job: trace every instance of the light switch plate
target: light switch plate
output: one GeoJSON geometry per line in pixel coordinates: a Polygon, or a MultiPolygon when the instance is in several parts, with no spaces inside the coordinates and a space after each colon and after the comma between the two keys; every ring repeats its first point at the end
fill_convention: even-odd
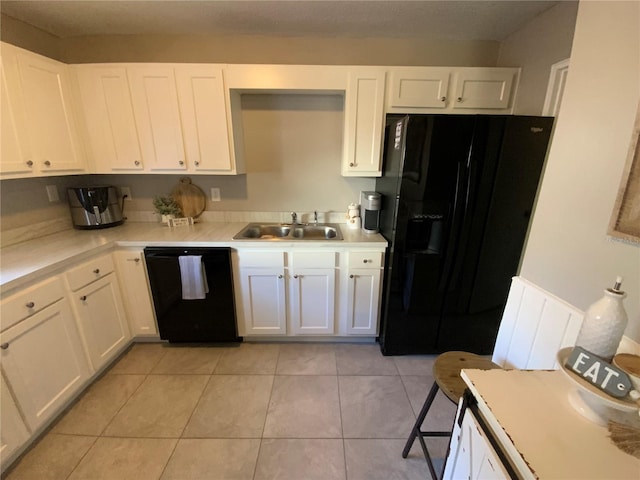
{"type": "Polygon", "coordinates": [[[221,200],[221,196],[220,189],[221,188],[213,187],[210,189],[211,193],[211,201],[214,202],[218,202],[221,200]]]}

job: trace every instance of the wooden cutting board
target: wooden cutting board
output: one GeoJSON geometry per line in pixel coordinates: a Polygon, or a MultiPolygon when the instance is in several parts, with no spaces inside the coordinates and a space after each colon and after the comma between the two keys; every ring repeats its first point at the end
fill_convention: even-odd
{"type": "Polygon", "coordinates": [[[185,217],[191,217],[196,218],[204,211],[206,203],[206,196],[202,190],[197,186],[191,183],[191,179],[188,177],[182,177],[179,182],[172,192],[172,196],[181,208],[182,212],[185,217]]]}

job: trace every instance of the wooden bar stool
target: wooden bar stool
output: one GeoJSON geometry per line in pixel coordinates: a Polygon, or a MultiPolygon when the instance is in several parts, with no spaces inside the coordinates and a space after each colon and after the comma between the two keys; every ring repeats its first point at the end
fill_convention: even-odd
{"type": "Polygon", "coordinates": [[[432,460],[425,442],[424,437],[447,437],[451,436],[451,431],[422,431],[422,425],[439,389],[452,401],[457,404],[464,391],[466,386],[460,375],[461,369],[480,369],[484,370],[501,368],[500,366],[492,362],[490,357],[459,351],[451,351],[439,355],[434,362],[433,369],[434,382],[412,429],[402,454],[403,458],[407,458],[409,452],[417,436],[427,462],[433,480],[440,478],[436,473],[432,460]]]}

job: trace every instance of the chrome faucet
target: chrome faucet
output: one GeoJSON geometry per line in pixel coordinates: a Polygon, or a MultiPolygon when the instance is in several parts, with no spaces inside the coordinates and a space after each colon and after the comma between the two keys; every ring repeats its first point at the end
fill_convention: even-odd
{"type": "Polygon", "coordinates": [[[316,227],[318,224],[318,215],[317,211],[314,211],[314,223],[316,227]]]}
{"type": "Polygon", "coordinates": [[[295,225],[297,224],[297,216],[296,212],[291,212],[291,216],[292,224],[295,225]]]}

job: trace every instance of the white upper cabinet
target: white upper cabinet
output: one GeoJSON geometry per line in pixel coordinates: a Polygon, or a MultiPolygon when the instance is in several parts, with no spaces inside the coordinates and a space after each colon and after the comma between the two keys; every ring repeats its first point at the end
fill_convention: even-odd
{"type": "Polygon", "coordinates": [[[0,115],[1,133],[0,174],[21,174],[26,177],[35,173],[33,158],[27,134],[27,125],[26,112],[21,101],[19,72],[17,62],[17,56],[5,51],[6,46],[2,45],[2,60],[0,72],[0,115]]]}
{"type": "Polygon", "coordinates": [[[389,108],[400,108],[404,107],[419,108],[445,108],[447,104],[449,85],[451,74],[451,69],[446,67],[398,67],[389,71],[389,82],[387,90],[387,104],[389,108]]]}
{"type": "Polygon", "coordinates": [[[225,104],[225,92],[222,69],[218,67],[209,65],[187,65],[176,67],[175,72],[180,110],[182,121],[186,159],[190,170],[211,174],[223,174],[238,173],[233,156],[233,150],[230,145],[233,140],[229,135],[227,111],[225,104]]]}
{"type": "Polygon", "coordinates": [[[149,171],[179,172],[187,169],[178,99],[173,68],[160,64],[158,65],[135,65],[127,68],[133,107],[143,159],[149,171]]]}
{"type": "Polygon", "coordinates": [[[82,99],[86,130],[97,173],[178,173],[230,175],[244,173],[241,162],[236,161],[232,132],[229,127],[231,115],[227,104],[222,67],[214,65],[178,64],[92,64],[74,66],[82,99]]]}
{"type": "Polygon", "coordinates": [[[125,68],[120,66],[100,65],[76,65],[74,68],[77,76],[91,153],[97,172],[102,173],[135,170],[142,170],[144,167],[130,94],[128,80],[125,68]]]}
{"type": "Polygon", "coordinates": [[[468,113],[493,113],[508,114],[513,112],[513,99],[520,72],[519,68],[452,67],[451,67],[390,67],[386,98],[386,113],[468,113]]]}
{"type": "Polygon", "coordinates": [[[2,43],[3,76],[2,83],[3,105],[8,100],[2,108],[3,123],[2,128],[2,176],[17,177],[52,174],[59,175],[86,172],[85,154],[78,133],[67,65],[16,47],[2,43]],[[17,65],[17,79],[14,71],[17,65]],[[5,144],[5,132],[8,136],[5,144]]]}
{"type": "Polygon", "coordinates": [[[342,176],[381,176],[381,153],[382,137],[384,129],[384,111],[385,73],[384,69],[352,68],[349,72],[347,89],[345,93],[343,151],[342,176]]]}
{"type": "Polygon", "coordinates": [[[458,68],[454,97],[453,108],[458,109],[509,109],[513,106],[511,100],[513,87],[520,69],[514,68],[458,68]]]}

